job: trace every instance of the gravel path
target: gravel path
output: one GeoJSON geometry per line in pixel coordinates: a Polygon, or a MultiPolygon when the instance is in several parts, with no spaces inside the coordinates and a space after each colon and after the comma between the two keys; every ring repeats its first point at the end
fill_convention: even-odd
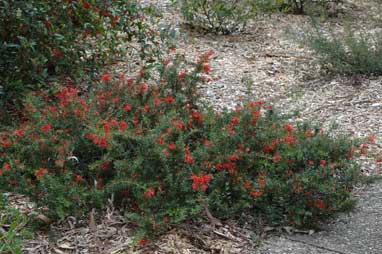
{"type": "Polygon", "coordinates": [[[311,235],[291,235],[275,236],[268,239],[262,245],[256,252],[256,254],[366,254],[380,254],[382,249],[382,220],[380,219],[382,215],[382,182],[377,182],[363,191],[360,195],[359,202],[355,210],[348,215],[343,214],[333,224],[329,225],[324,231],[311,235]]]}

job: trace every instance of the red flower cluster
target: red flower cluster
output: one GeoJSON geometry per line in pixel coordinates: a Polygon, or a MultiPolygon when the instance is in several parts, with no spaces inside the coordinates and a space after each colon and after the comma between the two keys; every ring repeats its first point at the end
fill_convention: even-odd
{"type": "Polygon", "coordinates": [[[193,180],[192,187],[195,190],[207,191],[206,190],[212,178],[212,175],[210,174],[206,174],[202,176],[200,176],[200,177],[196,175],[192,175],[191,178],[193,180]]]}
{"type": "Polygon", "coordinates": [[[102,81],[107,82],[107,83],[112,81],[112,79],[110,75],[111,74],[106,73],[102,75],[101,78],[102,81]]]}
{"type": "Polygon", "coordinates": [[[44,176],[48,171],[48,170],[44,168],[39,168],[41,169],[38,169],[34,171],[34,175],[38,178],[40,178],[44,176]]]}
{"type": "Polygon", "coordinates": [[[51,130],[52,130],[52,126],[50,124],[46,124],[42,126],[41,129],[42,132],[47,132],[51,130]]]}
{"type": "Polygon", "coordinates": [[[194,161],[192,156],[191,153],[190,149],[188,148],[186,148],[185,151],[184,162],[188,164],[193,164],[194,161]]]}
{"type": "Polygon", "coordinates": [[[250,192],[250,194],[253,198],[257,198],[263,195],[263,192],[259,190],[254,190],[250,192]]]}
{"type": "Polygon", "coordinates": [[[154,196],[155,194],[156,193],[154,188],[152,187],[151,187],[144,193],[144,197],[147,198],[154,196]]]}

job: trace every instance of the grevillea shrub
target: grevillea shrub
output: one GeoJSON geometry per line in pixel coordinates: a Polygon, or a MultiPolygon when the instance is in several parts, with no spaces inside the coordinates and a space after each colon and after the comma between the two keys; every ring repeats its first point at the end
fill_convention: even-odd
{"type": "Polygon", "coordinates": [[[199,102],[198,84],[209,81],[208,73],[210,69],[208,62],[211,52],[200,56],[193,67],[187,67],[182,59],[167,60],[157,65],[155,70],[142,70],[139,75],[132,78],[121,76],[117,79],[105,73],[89,93],[80,95],[76,89],[66,86],[52,96],[42,91],[28,98],[25,109],[30,115],[18,128],[3,131],[0,136],[0,187],[4,189],[28,194],[41,206],[49,209],[43,212],[52,218],[62,218],[70,214],[81,216],[93,208],[102,207],[112,194],[116,204],[123,208],[126,215],[145,232],[154,232],[199,214],[205,206],[218,218],[227,218],[243,211],[265,214],[270,223],[294,224],[298,226],[311,225],[348,207],[351,200],[350,192],[358,176],[358,168],[352,159],[353,155],[365,152],[366,146],[360,147],[352,141],[344,138],[334,138],[330,134],[306,124],[295,125],[280,117],[263,101],[251,102],[233,111],[214,112],[199,102]]]}
{"type": "Polygon", "coordinates": [[[5,116],[6,111],[12,110],[14,114],[15,108],[21,106],[21,101],[28,91],[44,88],[54,89],[52,84],[54,80],[70,83],[94,74],[98,67],[107,61],[114,59],[124,53],[127,44],[123,47],[117,47],[123,42],[133,41],[141,43],[143,50],[138,53],[144,54],[148,51],[153,33],[144,22],[143,12],[134,0],[125,1],[75,0],[46,1],[36,0],[21,1],[15,0],[0,0],[0,7],[0,106],[3,110],[0,114],[0,122],[5,116]]]}

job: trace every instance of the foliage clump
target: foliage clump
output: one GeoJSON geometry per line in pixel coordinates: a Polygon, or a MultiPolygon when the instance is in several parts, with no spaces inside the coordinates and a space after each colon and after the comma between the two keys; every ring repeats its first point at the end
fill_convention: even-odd
{"type": "MultiPolygon", "coordinates": [[[[294,14],[305,14],[310,12],[321,11],[327,10],[332,8],[338,4],[342,2],[342,0],[276,0],[276,5],[282,10],[286,12],[290,12],[294,14]]],[[[331,10],[329,11],[333,11],[335,10],[331,10]]]]}
{"type": "Polygon", "coordinates": [[[179,0],[181,11],[186,22],[197,28],[201,28],[214,33],[230,34],[230,33],[243,30],[246,26],[248,21],[256,16],[258,7],[257,1],[249,0],[205,0],[201,1],[189,0],[179,0]]]}
{"type": "Polygon", "coordinates": [[[22,214],[16,209],[9,208],[5,196],[2,194],[0,194],[0,253],[9,254],[17,254],[22,253],[22,240],[30,235],[29,231],[25,228],[28,222],[28,220],[26,216],[22,214]]]}
{"type": "Polygon", "coordinates": [[[326,35],[316,26],[315,32],[307,34],[301,42],[306,45],[316,52],[320,58],[320,62],[323,67],[328,70],[335,73],[340,73],[352,75],[353,74],[380,75],[382,74],[382,36],[378,35],[362,34],[355,34],[352,30],[348,28],[343,36],[326,35]]]}

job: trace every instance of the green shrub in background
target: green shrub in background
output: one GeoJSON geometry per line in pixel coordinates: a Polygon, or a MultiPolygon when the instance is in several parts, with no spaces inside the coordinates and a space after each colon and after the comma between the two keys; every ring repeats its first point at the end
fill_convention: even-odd
{"type": "Polygon", "coordinates": [[[47,215],[51,218],[62,218],[69,215],[84,216],[92,209],[105,207],[107,198],[113,195],[116,203],[137,226],[142,234],[155,232],[200,214],[204,207],[208,207],[213,214],[220,218],[228,218],[244,211],[256,214],[264,214],[270,224],[291,224],[297,226],[311,226],[317,222],[349,207],[351,200],[350,192],[359,175],[359,169],[351,157],[365,150],[352,141],[341,137],[336,138],[307,124],[294,125],[274,113],[273,109],[263,101],[249,102],[233,111],[215,112],[199,102],[198,84],[208,80],[210,52],[201,56],[191,69],[187,67],[182,59],[170,59],[156,65],[156,70],[144,70],[137,77],[114,80],[109,74],[104,74],[89,94],[80,95],[76,88],[64,87],[53,95],[39,92],[29,98],[26,107],[28,118],[17,127],[0,133],[0,188],[27,194],[33,198],[38,204],[49,208],[47,215]]]}
{"type": "Polygon", "coordinates": [[[321,64],[324,68],[332,72],[347,74],[365,74],[369,75],[373,74],[378,75],[382,74],[382,36],[379,35],[363,34],[356,35],[350,28],[347,29],[344,36],[325,35],[315,22],[316,27],[315,32],[310,32],[305,34],[300,42],[314,50],[319,55],[321,64]]]}
{"type": "Polygon", "coordinates": [[[51,1],[31,0],[27,1],[9,0],[0,0],[0,7],[0,106],[2,110],[0,114],[0,122],[8,110],[13,116],[17,115],[23,98],[28,91],[46,88],[53,90],[57,88],[46,85],[56,81],[63,83],[73,84],[77,81],[93,75],[104,63],[124,54],[126,47],[119,47],[122,41],[136,41],[141,43],[143,50],[138,52],[142,54],[148,50],[149,41],[151,37],[142,17],[142,11],[134,0],[128,1],[109,1],[91,0],[71,1],[67,0],[51,1]]]}
{"type": "Polygon", "coordinates": [[[239,31],[244,29],[248,21],[256,16],[257,12],[257,1],[251,0],[201,0],[203,1],[195,0],[179,0],[178,2],[181,8],[181,12],[186,22],[195,27],[204,29],[208,31],[216,33],[229,34],[233,32],[239,31]]]}
{"type": "Polygon", "coordinates": [[[273,12],[277,10],[285,12],[290,12],[295,14],[318,13],[329,13],[331,16],[336,10],[335,6],[342,1],[340,0],[172,0],[180,6],[182,15],[187,23],[192,26],[197,28],[201,28],[209,32],[228,34],[239,31],[243,31],[249,21],[254,18],[260,13],[273,12]]]}
{"type": "MultiPolygon", "coordinates": [[[[313,12],[318,11],[320,12],[324,10],[335,8],[334,6],[342,2],[342,0],[276,0],[276,4],[282,11],[289,12],[296,14],[305,14],[308,12],[313,12]],[[330,4],[334,4],[331,8],[330,4]]],[[[329,11],[333,11],[335,10],[331,10],[329,11]]]]}

